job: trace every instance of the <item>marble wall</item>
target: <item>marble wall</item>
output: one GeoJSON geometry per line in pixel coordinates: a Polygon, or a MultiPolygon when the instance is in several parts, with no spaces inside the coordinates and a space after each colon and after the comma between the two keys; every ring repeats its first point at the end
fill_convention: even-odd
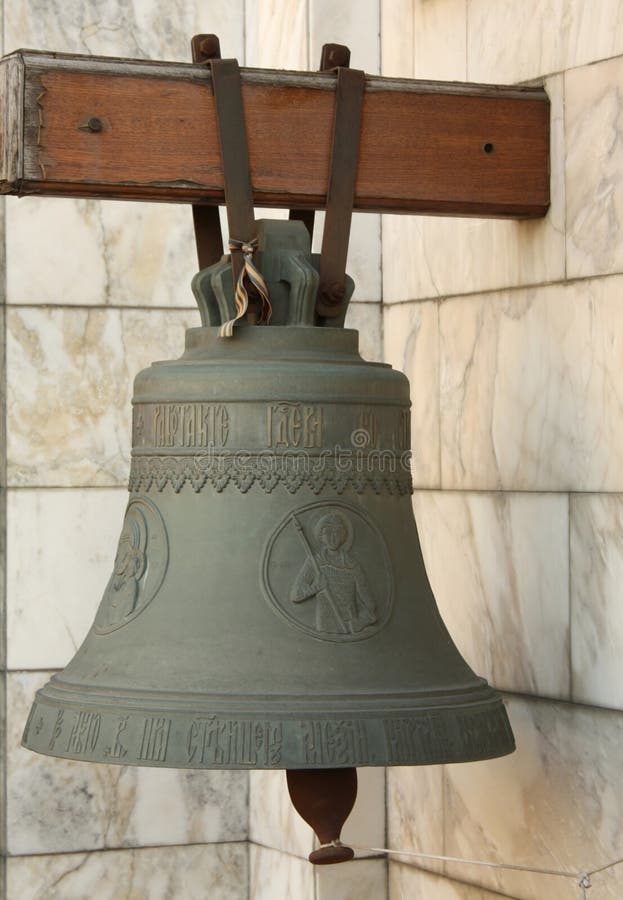
{"type": "Polygon", "coordinates": [[[519,749],[502,760],[419,770],[400,768],[388,770],[388,846],[401,850],[525,866],[528,871],[396,857],[389,864],[389,900],[509,897],[521,900],[612,900],[623,896],[623,863],[591,876],[591,887],[579,885],[579,875],[623,858],[621,778],[623,715],[620,661],[623,657],[623,472],[619,431],[623,393],[623,312],[621,308],[623,159],[620,82],[623,71],[623,5],[615,0],[496,0],[384,0],[382,7],[382,69],[386,74],[503,83],[543,83],[551,99],[551,209],[543,221],[519,222],[386,217],[382,218],[384,357],[411,377],[417,490],[414,501],[426,565],[444,618],[468,662],[504,692],[519,749]],[[568,875],[539,875],[538,869],[565,871],[568,875]]]}

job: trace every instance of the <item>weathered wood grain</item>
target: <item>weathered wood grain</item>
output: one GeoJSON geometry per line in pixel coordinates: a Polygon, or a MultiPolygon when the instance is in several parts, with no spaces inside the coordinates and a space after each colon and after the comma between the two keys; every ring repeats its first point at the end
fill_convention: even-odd
{"type": "MultiPolygon", "coordinates": [[[[19,52],[2,61],[3,164],[0,192],[215,204],[223,202],[223,179],[209,71],[204,66],[19,52]],[[90,132],[85,126],[92,116],[102,121],[102,131],[90,132]],[[15,109],[15,98],[21,97],[22,109],[15,109]]],[[[533,218],[545,214],[549,203],[549,103],[543,90],[413,81],[367,77],[355,202],[356,210],[533,218]]],[[[257,206],[323,208],[326,200],[336,78],[330,73],[290,73],[242,69],[243,91],[254,196],[257,206]]]]}

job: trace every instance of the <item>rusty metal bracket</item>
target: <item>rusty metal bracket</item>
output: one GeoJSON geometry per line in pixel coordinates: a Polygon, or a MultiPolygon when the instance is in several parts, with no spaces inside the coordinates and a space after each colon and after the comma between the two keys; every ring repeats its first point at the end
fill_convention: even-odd
{"type": "MultiPolygon", "coordinates": [[[[217,129],[224,176],[224,188],[230,239],[250,244],[256,237],[256,231],[246,129],[244,118],[240,72],[237,59],[212,59],[210,63],[215,101],[217,129]]],[[[230,251],[235,284],[244,265],[242,250],[234,248],[230,251]]]]}
{"type": "MultiPolygon", "coordinates": [[[[219,210],[219,206],[193,204],[192,208],[193,220],[199,268],[204,269],[214,264],[220,260],[223,254],[223,246],[219,210]]],[[[216,59],[221,59],[219,38],[213,34],[198,34],[193,37],[191,41],[192,62],[207,64],[216,59]]]]}
{"type": "Polygon", "coordinates": [[[331,164],[320,263],[320,281],[316,312],[320,317],[333,318],[340,315],[345,294],[345,273],[354,198],[366,74],[362,71],[339,66],[337,70],[337,79],[331,164]]]}
{"type": "MultiPolygon", "coordinates": [[[[332,44],[324,44],[322,48],[319,71],[328,71],[340,67],[348,67],[350,63],[350,50],[346,45],[332,44]]],[[[289,220],[301,220],[308,230],[310,237],[310,241],[313,240],[313,235],[315,220],[315,210],[290,209],[289,220]]]]}

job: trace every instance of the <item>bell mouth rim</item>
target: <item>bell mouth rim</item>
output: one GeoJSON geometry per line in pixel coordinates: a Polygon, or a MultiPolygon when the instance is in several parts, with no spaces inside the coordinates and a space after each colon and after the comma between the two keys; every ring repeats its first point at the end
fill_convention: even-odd
{"type": "Polygon", "coordinates": [[[445,691],[445,704],[440,696],[418,705],[416,694],[398,704],[394,696],[378,693],[373,704],[361,705],[352,695],[342,696],[340,703],[325,694],[312,703],[299,695],[296,706],[276,708],[267,697],[256,697],[244,707],[221,694],[220,702],[168,706],[135,696],[109,695],[105,703],[101,693],[83,689],[57,689],[58,679],[38,691],[24,732],[23,746],[43,754],[90,762],[175,768],[244,769],[334,768],[360,766],[419,765],[474,761],[501,756],[514,751],[514,739],[502,697],[481,678],[473,690],[445,691]]]}
{"type": "Polygon", "coordinates": [[[47,755],[80,761],[126,765],[206,769],[305,769],[405,765],[427,765],[482,760],[507,755],[515,749],[514,739],[502,697],[492,690],[487,701],[416,709],[377,709],[376,713],[341,708],[333,713],[304,707],[281,716],[263,707],[247,713],[208,709],[189,711],[147,708],[133,709],[118,703],[114,708],[95,703],[58,703],[38,691],[25,728],[22,746],[47,755]]]}

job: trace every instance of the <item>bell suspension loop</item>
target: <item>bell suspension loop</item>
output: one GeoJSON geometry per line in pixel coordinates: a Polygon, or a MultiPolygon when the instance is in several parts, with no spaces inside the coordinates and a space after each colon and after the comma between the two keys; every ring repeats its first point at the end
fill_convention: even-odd
{"type": "Polygon", "coordinates": [[[223,167],[225,197],[230,235],[229,247],[235,286],[235,315],[220,326],[219,337],[232,337],[234,325],[247,314],[249,319],[260,324],[269,324],[272,312],[267,285],[258,268],[253,262],[253,256],[258,246],[248,154],[248,146],[244,116],[240,71],[237,59],[209,59],[215,101],[217,129],[223,167]],[[247,284],[251,288],[253,300],[259,298],[259,313],[249,311],[250,299],[247,284]]]}

